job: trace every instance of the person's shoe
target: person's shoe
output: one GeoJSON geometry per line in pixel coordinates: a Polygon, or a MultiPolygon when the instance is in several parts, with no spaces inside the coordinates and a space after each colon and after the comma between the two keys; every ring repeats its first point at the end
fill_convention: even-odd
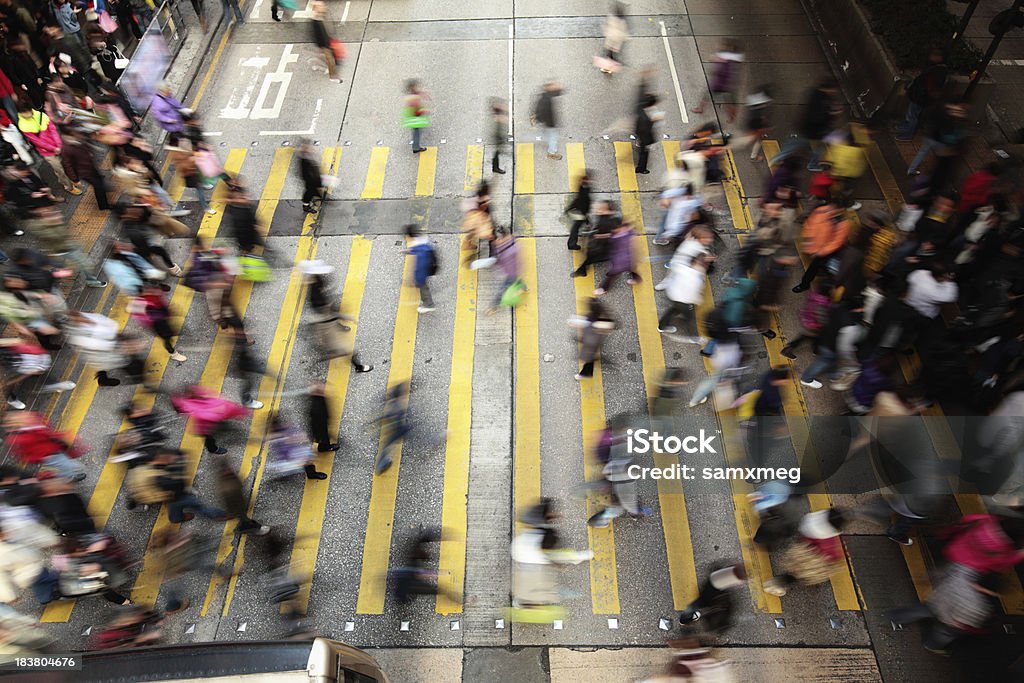
{"type": "Polygon", "coordinates": [[[70,480],[74,483],[80,482],[85,480],[87,476],[85,472],[80,472],[82,473],[75,474],[70,480]]]}
{"type": "Polygon", "coordinates": [[[908,535],[900,535],[891,533],[887,533],[886,536],[888,538],[892,541],[900,545],[905,546],[912,546],[915,540],[908,535]]]}
{"type": "Polygon", "coordinates": [[[192,520],[195,518],[195,514],[191,512],[186,512],[183,516],[182,522],[187,522],[192,520]]]}
{"type": "Polygon", "coordinates": [[[808,165],[806,169],[807,171],[812,172],[819,172],[823,170],[822,167],[818,166],[814,166],[808,165]]]}
{"type": "Polygon", "coordinates": [[[496,168],[492,169],[492,172],[498,174],[503,175],[507,172],[504,170],[499,168],[496,168]]]}
{"type": "Polygon", "coordinates": [[[164,614],[175,614],[183,611],[187,609],[190,605],[190,600],[186,599],[179,601],[178,606],[173,609],[167,609],[164,614]]]}
{"type": "Polygon", "coordinates": [[[25,234],[23,229],[18,228],[20,229],[15,229],[13,233],[14,236],[22,236],[25,234]]]}
{"type": "Polygon", "coordinates": [[[682,625],[688,625],[693,624],[700,620],[701,616],[701,612],[698,610],[687,610],[680,614],[679,619],[679,623],[682,625]]]}
{"type": "Polygon", "coordinates": [[[336,442],[332,444],[326,444],[318,445],[318,452],[324,453],[325,452],[334,452],[338,451],[340,447],[336,442]]]}
{"type": "Polygon", "coordinates": [[[809,286],[807,285],[799,284],[794,286],[791,291],[798,294],[808,290],[809,286]]]}
{"type": "Polygon", "coordinates": [[[708,351],[705,349],[701,349],[700,354],[702,357],[709,358],[713,356],[713,352],[708,351]]]}
{"type": "Polygon", "coordinates": [[[790,347],[786,346],[781,349],[780,354],[784,357],[791,360],[796,360],[796,355],[790,347]]]}
{"type": "Polygon", "coordinates": [[[16,398],[10,398],[6,401],[9,407],[15,410],[23,410],[27,407],[24,402],[16,398]]]}
{"type": "Polygon", "coordinates": [[[216,184],[209,183],[205,183],[201,185],[203,189],[209,191],[214,189],[215,185],[216,184]]]}
{"type": "Polygon", "coordinates": [[[920,175],[922,173],[918,170],[908,170],[906,174],[908,177],[920,175]]]}
{"type": "Polygon", "coordinates": [[[207,215],[214,215],[217,213],[216,210],[211,207],[208,208],[203,212],[207,215]]]}
{"type": "Polygon", "coordinates": [[[816,379],[810,381],[800,380],[801,385],[805,386],[812,389],[818,389],[823,387],[823,383],[816,379]]]}
{"type": "Polygon", "coordinates": [[[584,277],[586,276],[586,272],[581,272],[577,270],[571,273],[570,277],[573,278],[584,277]]]}
{"type": "Polygon", "coordinates": [[[328,475],[326,473],[317,471],[311,474],[307,474],[307,479],[320,480],[326,480],[328,475]]]}
{"type": "Polygon", "coordinates": [[[76,387],[76,383],[72,381],[61,381],[45,386],[44,389],[53,392],[71,391],[76,387]]]}
{"type": "Polygon", "coordinates": [[[375,474],[379,475],[385,472],[391,466],[392,462],[391,457],[385,457],[378,460],[375,469],[375,474]]]}
{"type": "Polygon", "coordinates": [[[435,307],[431,306],[425,306],[421,305],[417,309],[419,313],[427,313],[431,312],[435,310],[435,307]]]}
{"type": "Polygon", "coordinates": [[[628,278],[626,282],[627,282],[628,285],[634,286],[640,282],[638,279],[632,278],[628,278]]]}
{"type": "Polygon", "coordinates": [[[76,196],[82,195],[83,191],[80,187],[76,186],[72,186],[72,187],[64,189],[70,194],[76,196]]]}
{"type": "Polygon", "coordinates": [[[272,17],[273,21],[277,22],[281,22],[282,21],[280,17],[281,16],[275,15],[273,16],[272,17]]]}
{"type": "Polygon", "coordinates": [[[549,159],[556,160],[560,160],[563,158],[561,154],[556,153],[554,154],[550,153],[547,155],[549,159]]]}
{"type": "Polygon", "coordinates": [[[427,150],[425,147],[417,147],[412,150],[414,154],[417,154],[427,150]]]}
{"type": "Polygon", "coordinates": [[[582,247],[577,244],[575,245],[570,245],[568,246],[568,250],[574,251],[578,251],[582,250],[582,247]]]}
{"type": "Polygon", "coordinates": [[[603,296],[606,292],[607,291],[599,287],[594,290],[593,295],[595,297],[599,297],[603,296]]]}
{"type": "Polygon", "coordinates": [[[329,78],[329,81],[335,83],[341,83],[342,81],[342,79],[335,77],[331,78],[329,78]]]}
{"type": "Polygon", "coordinates": [[[652,243],[658,246],[668,246],[670,243],[670,241],[664,238],[655,238],[652,243]]]}
{"type": "Polygon", "coordinates": [[[99,386],[106,387],[111,387],[120,385],[121,383],[120,379],[109,377],[105,378],[97,378],[97,382],[99,386]]]}
{"type": "Polygon", "coordinates": [[[169,272],[172,276],[179,277],[183,274],[181,267],[177,264],[172,264],[169,270],[169,272]]]}
{"type": "Polygon", "coordinates": [[[696,401],[691,400],[688,404],[688,408],[693,408],[704,403],[708,400],[708,396],[703,396],[700,400],[696,401]]]}
{"type": "Polygon", "coordinates": [[[786,587],[781,582],[774,578],[772,578],[764,584],[764,592],[770,595],[778,597],[782,597],[786,595],[787,591],[786,587]]]}
{"type": "Polygon", "coordinates": [[[259,528],[249,532],[251,534],[257,536],[265,536],[271,531],[271,527],[262,524],[259,528]]]}
{"type": "Polygon", "coordinates": [[[637,519],[649,516],[653,514],[653,509],[646,507],[640,507],[636,513],[630,513],[630,518],[637,519]]]}
{"type": "Polygon", "coordinates": [[[174,353],[170,354],[170,359],[179,362],[185,362],[188,358],[179,352],[175,351],[174,353]]]}
{"type": "Polygon", "coordinates": [[[264,407],[264,403],[260,401],[256,400],[250,400],[244,404],[244,408],[245,407],[251,410],[258,410],[264,407]]]}
{"type": "Polygon", "coordinates": [[[637,174],[648,174],[651,172],[647,169],[642,170],[636,169],[635,172],[637,174]]]}
{"type": "Polygon", "coordinates": [[[354,366],[357,373],[366,373],[372,371],[374,366],[367,364],[362,364],[354,366]]]}
{"type": "Polygon", "coordinates": [[[167,217],[181,217],[189,215],[191,211],[184,209],[175,209],[164,212],[167,217]]]}
{"type": "Polygon", "coordinates": [[[99,279],[94,278],[86,279],[86,286],[94,288],[103,288],[107,286],[107,281],[99,279]]]}
{"type": "Polygon", "coordinates": [[[574,379],[581,381],[589,378],[579,373],[578,373],[574,375],[574,379]]]}
{"type": "Polygon", "coordinates": [[[762,332],[762,336],[766,339],[771,340],[775,339],[777,335],[775,331],[770,329],[768,329],[762,332]]]}
{"type": "Polygon", "coordinates": [[[143,513],[147,512],[150,508],[150,504],[138,504],[131,508],[130,508],[133,512],[138,513],[143,513]]]}
{"type": "Polygon", "coordinates": [[[227,453],[227,449],[223,447],[219,447],[215,450],[211,451],[210,452],[216,455],[223,455],[227,453]]]}
{"type": "Polygon", "coordinates": [[[862,203],[858,201],[853,204],[848,208],[852,211],[857,211],[861,209],[862,207],[862,203]]]}
{"type": "Polygon", "coordinates": [[[673,334],[677,332],[677,328],[674,326],[669,326],[664,328],[659,327],[658,330],[660,333],[667,334],[673,334]]]}

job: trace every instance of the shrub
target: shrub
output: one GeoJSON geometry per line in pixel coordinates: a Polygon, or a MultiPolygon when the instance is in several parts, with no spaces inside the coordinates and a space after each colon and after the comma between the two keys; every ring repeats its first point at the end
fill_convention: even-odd
{"type": "MultiPolygon", "coordinates": [[[[947,49],[952,35],[959,23],[959,18],[947,11],[945,0],[860,0],[870,19],[872,31],[879,36],[888,49],[899,69],[919,70],[926,62],[929,51],[934,48],[947,49]]],[[[961,38],[952,53],[947,55],[947,62],[954,73],[967,74],[977,66],[982,56],[981,52],[968,38],[961,38]]],[[[988,21],[976,16],[974,22],[988,21]]]]}

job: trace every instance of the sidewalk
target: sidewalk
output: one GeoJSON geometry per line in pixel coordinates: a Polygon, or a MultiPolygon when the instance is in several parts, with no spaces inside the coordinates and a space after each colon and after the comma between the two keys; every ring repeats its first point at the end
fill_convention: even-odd
{"type": "MultiPolygon", "coordinates": [[[[990,112],[996,117],[994,122],[1005,139],[1013,140],[1013,134],[1024,126],[1024,112],[1020,105],[1024,98],[1024,29],[1013,29],[1002,40],[986,72],[997,82],[990,104],[990,112]]],[[[974,14],[965,34],[984,54],[994,36],[987,29],[993,17],[1010,6],[1010,0],[982,0],[974,14]]],[[[950,12],[961,17],[968,5],[946,0],[950,12]]]]}

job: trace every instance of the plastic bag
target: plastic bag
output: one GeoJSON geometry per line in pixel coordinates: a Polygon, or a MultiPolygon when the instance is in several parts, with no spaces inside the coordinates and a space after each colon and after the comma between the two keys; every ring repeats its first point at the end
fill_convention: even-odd
{"type": "Polygon", "coordinates": [[[98,12],[98,20],[97,22],[100,28],[106,33],[112,33],[118,30],[118,25],[116,20],[112,18],[106,10],[98,12]]]}
{"type": "Polygon", "coordinates": [[[204,177],[208,179],[213,179],[219,177],[223,172],[223,168],[216,154],[209,150],[202,150],[195,153],[195,162],[197,167],[204,177]]]}
{"type": "Polygon", "coordinates": [[[242,279],[254,282],[267,282],[273,280],[273,274],[270,267],[263,258],[251,255],[242,256],[238,259],[241,272],[239,276],[242,279]]]}
{"type": "Polygon", "coordinates": [[[500,302],[502,306],[513,307],[517,306],[522,300],[526,291],[526,286],[522,281],[518,279],[508,286],[503,294],[500,302]]]}
{"type": "Polygon", "coordinates": [[[332,52],[334,53],[336,63],[340,64],[347,56],[347,51],[344,43],[340,40],[335,38],[331,38],[330,43],[332,52]]]}

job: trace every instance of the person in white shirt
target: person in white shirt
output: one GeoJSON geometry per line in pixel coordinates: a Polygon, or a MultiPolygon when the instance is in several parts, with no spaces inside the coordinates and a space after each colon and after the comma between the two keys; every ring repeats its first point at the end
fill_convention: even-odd
{"type": "Polygon", "coordinates": [[[703,301],[707,265],[711,260],[709,254],[701,254],[686,264],[675,260],[666,293],[671,304],[659,320],[659,333],[672,334],[678,330],[671,323],[678,317],[688,328],[689,335],[683,341],[703,344],[704,340],[699,337],[695,328],[694,306],[703,301]]]}
{"type": "Polygon", "coordinates": [[[942,304],[956,302],[959,292],[954,277],[942,263],[935,263],[930,270],[919,269],[911,272],[907,279],[908,287],[904,300],[906,304],[918,314],[929,319],[936,319],[939,315],[942,304]]]}

